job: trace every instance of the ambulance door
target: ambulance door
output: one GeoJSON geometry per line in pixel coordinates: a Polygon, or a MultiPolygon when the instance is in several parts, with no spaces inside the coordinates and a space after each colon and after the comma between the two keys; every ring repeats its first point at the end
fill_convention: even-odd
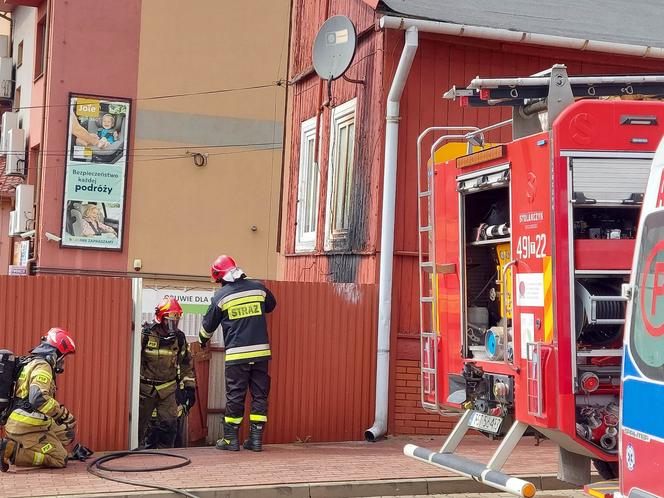
{"type": "Polygon", "coordinates": [[[660,145],[654,159],[644,201],[634,260],[634,265],[627,293],[629,300],[624,338],[624,352],[622,378],[620,448],[620,493],[631,498],[664,497],[664,424],[663,420],[664,406],[664,140],[660,145]]]}

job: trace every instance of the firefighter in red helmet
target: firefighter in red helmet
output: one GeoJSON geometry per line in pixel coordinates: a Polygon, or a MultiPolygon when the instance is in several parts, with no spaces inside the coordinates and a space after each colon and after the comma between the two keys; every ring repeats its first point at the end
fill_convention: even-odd
{"type": "Polygon", "coordinates": [[[56,400],[56,375],[64,372],[64,361],[67,356],[75,353],[76,348],[73,340],[65,329],[55,327],[50,329],[40,342],[21,363],[22,367],[15,388],[12,409],[5,426],[6,437],[0,441],[0,470],[6,472],[10,463],[18,466],[63,468],[67,465],[67,451],[64,447],[71,443],[75,437],[76,419],[67,408],[56,400]]]}
{"type": "Polygon", "coordinates": [[[238,431],[244,415],[244,404],[247,388],[251,392],[252,400],[249,418],[250,424],[249,438],[243,444],[244,448],[256,451],[262,451],[262,438],[264,425],[267,421],[267,404],[270,387],[270,377],[268,373],[268,361],[271,357],[265,314],[273,311],[276,305],[276,300],[270,291],[261,282],[247,278],[243,270],[239,268],[231,257],[222,254],[213,262],[211,268],[211,276],[214,281],[221,284],[221,288],[217,290],[203,319],[199,339],[203,348],[218,327],[222,326],[225,349],[226,405],[224,424],[224,437],[218,440],[216,446],[219,450],[239,451],[238,431]]]}
{"type": "Polygon", "coordinates": [[[152,322],[143,324],[142,337],[139,416],[139,437],[141,446],[145,446],[148,428],[153,411],[156,410],[156,422],[150,427],[152,444],[158,448],[173,448],[178,428],[178,405],[176,391],[181,394],[181,401],[187,412],[196,403],[195,378],[191,353],[185,335],[177,326],[182,315],[182,309],[176,298],[164,298],[155,309],[155,316],[152,322]]]}

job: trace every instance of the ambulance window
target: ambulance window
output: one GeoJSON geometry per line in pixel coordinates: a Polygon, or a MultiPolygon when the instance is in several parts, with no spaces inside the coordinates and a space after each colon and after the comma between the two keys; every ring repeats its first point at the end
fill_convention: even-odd
{"type": "Polygon", "coordinates": [[[655,380],[664,381],[664,211],[658,211],[650,214],[645,218],[637,269],[633,300],[632,317],[632,325],[630,341],[630,348],[640,370],[648,377],[655,380]]]}

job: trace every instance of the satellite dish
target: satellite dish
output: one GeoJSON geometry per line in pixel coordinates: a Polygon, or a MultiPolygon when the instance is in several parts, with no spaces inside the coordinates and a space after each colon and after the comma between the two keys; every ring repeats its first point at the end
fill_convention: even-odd
{"type": "Polygon", "coordinates": [[[342,76],[348,68],[353,59],[356,48],[356,34],[355,27],[347,16],[332,16],[322,25],[315,39],[313,49],[313,65],[316,72],[321,78],[329,81],[334,80],[342,76]]]}

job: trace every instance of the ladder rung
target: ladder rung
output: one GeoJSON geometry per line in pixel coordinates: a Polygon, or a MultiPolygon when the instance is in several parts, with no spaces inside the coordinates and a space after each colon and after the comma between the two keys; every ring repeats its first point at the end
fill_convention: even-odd
{"type": "Polygon", "coordinates": [[[435,374],[436,373],[436,369],[433,368],[423,367],[421,369],[422,372],[427,373],[431,373],[435,374]]]}
{"type": "Polygon", "coordinates": [[[420,298],[420,302],[427,303],[432,303],[434,299],[432,296],[425,296],[420,298]]]}
{"type": "Polygon", "coordinates": [[[419,228],[420,233],[430,231],[432,230],[432,226],[430,225],[426,225],[428,226],[420,227],[419,228]]]}
{"type": "Polygon", "coordinates": [[[420,264],[421,267],[426,267],[433,268],[434,264],[433,261],[424,261],[420,262],[420,264]]]}
{"type": "Polygon", "coordinates": [[[421,336],[426,337],[434,337],[438,334],[436,332],[432,331],[421,331],[420,334],[421,336]]]}
{"type": "Polygon", "coordinates": [[[431,196],[431,192],[432,191],[429,190],[425,191],[419,192],[419,197],[421,198],[431,196]]]}

